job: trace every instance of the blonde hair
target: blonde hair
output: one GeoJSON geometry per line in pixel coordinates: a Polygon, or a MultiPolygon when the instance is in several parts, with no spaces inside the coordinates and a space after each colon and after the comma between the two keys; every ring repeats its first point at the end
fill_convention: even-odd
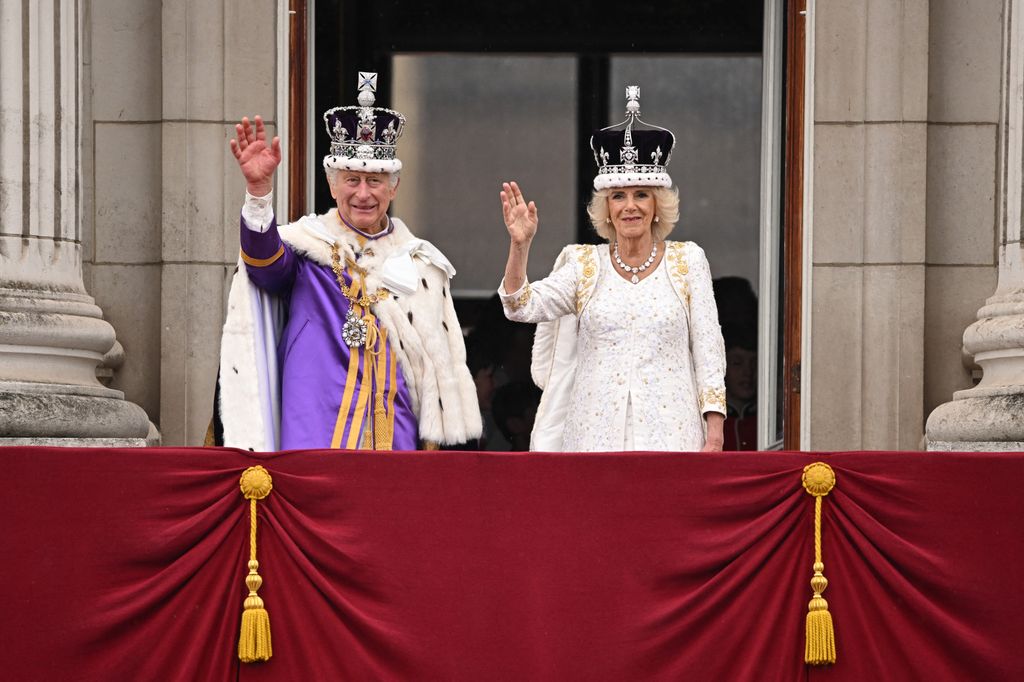
{"type": "MultiPolygon", "coordinates": [[[[659,219],[652,223],[652,233],[655,240],[664,240],[673,229],[679,218],[679,203],[678,192],[677,188],[657,187],[650,187],[655,200],[655,216],[659,219]]],[[[610,193],[618,190],[609,188],[594,191],[587,208],[588,215],[594,228],[598,235],[608,241],[613,241],[615,236],[614,228],[610,221],[610,215],[607,199],[610,193]]]]}

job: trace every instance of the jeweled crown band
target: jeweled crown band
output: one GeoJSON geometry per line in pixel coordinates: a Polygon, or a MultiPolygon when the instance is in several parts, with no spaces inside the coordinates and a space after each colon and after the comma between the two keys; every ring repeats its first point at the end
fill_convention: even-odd
{"type": "Polygon", "coordinates": [[[655,172],[618,171],[606,172],[601,171],[594,178],[593,185],[596,190],[609,189],[635,186],[646,187],[671,187],[673,183],[671,177],[665,171],[655,172]]]}
{"type": "Polygon", "coordinates": [[[396,157],[397,148],[393,146],[375,144],[337,143],[332,142],[330,146],[331,155],[354,159],[373,159],[390,160],[396,157]]]}

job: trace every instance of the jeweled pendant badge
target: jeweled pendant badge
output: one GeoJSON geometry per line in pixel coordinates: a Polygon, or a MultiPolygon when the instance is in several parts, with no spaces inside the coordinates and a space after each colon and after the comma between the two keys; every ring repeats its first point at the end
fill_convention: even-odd
{"type": "Polygon", "coordinates": [[[356,348],[365,346],[367,337],[367,325],[366,321],[357,316],[350,307],[346,314],[346,318],[342,330],[342,337],[344,342],[351,348],[356,348]]]}

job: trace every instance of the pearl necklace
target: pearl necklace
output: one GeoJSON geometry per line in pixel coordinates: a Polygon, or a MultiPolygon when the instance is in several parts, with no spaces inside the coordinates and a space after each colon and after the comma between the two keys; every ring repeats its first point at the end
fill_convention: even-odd
{"type": "Polygon", "coordinates": [[[618,243],[617,240],[614,245],[613,253],[613,257],[617,265],[623,270],[632,273],[630,280],[632,284],[636,284],[640,281],[637,273],[645,270],[651,266],[656,258],[657,252],[657,242],[654,243],[651,254],[647,260],[639,266],[635,267],[627,265],[620,259],[618,243]]]}

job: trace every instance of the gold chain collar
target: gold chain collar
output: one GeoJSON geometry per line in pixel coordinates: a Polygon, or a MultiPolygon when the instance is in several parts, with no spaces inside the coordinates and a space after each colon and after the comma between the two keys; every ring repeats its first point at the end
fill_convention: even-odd
{"type": "Polygon", "coordinates": [[[353,287],[346,284],[343,274],[345,270],[342,266],[338,247],[336,243],[330,245],[331,253],[331,267],[343,294],[351,303],[361,306],[365,309],[369,306],[388,298],[390,291],[385,288],[380,288],[372,294],[367,294],[365,287],[365,277],[368,272],[349,259],[346,259],[346,264],[354,270],[363,280],[364,286],[360,287],[353,287]],[[356,290],[360,291],[360,296],[356,296],[356,290]]]}

